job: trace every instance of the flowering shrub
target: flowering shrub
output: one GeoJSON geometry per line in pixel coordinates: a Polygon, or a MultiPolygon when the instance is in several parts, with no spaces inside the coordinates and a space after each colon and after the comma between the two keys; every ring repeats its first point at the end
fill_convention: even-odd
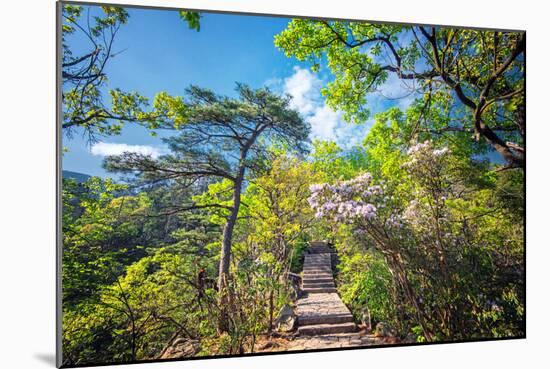
{"type": "Polygon", "coordinates": [[[422,176],[428,172],[432,174],[436,174],[435,171],[440,171],[444,166],[446,162],[445,159],[450,153],[449,147],[435,148],[432,142],[428,140],[410,147],[407,152],[408,156],[408,160],[403,165],[411,175],[415,175],[421,174],[422,176]]]}
{"type": "Polygon", "coordinates": [[[310,187],[311,195],[308,199],[309,204],[316,212],[315,217],[320,218],[324,217],[330,218],[336,222],[350,222],[356,219],[365,219],[370,220],[376,216],[377,208],[371,203],[383,194],[383,190],[381,186],[377,185],[372,185],[372,177],[368,172],[350,180],[339,182],[333,185],[327,184],[315,184],[310,187]]]}
{"type": "MultiPolygon", "coordinates": [[[[439,148],[434,148],[432,141],[427,141],[414,145],[407,151],[408,159],[403,166],[409,174],[419,185],[413,194],[415,198],[410,201],[407,207],[402,215],[401,220],[418,229],[424,224],[430,226],[436,221],[445,220],[446,216],[445,205],[445,201],[452,196],[449,180],[445,175],[447,170],[447,158],[451,153],[447,147],[439,148]]],[[[429,236],[425,231],[423,236],[429,236]]]]}
{"type": "MultiPolygon", "coordinates": [[[[381,209],[387,206],[388,196],[384,196],[386,191],[384,185],[374,185],[371,173],[364,173],[354,178],[346,181],[340,181],[334,184],[323,183],[310,186],[311,195],[308,199],[310,206],[316,211],[315,218],[323,218],[338,223],[350,223],[362,224],[375,219],[381,209]]],[[[439,181],[440,185],[444,184],[438,177],[444,165],[444,157],[451,152],[445,147],[438,149],[434,148],[431,141],[426,141],[411,147],[407,152],[409,159],[403,165],[411,175],[420,177],[425,181],[439,181]]],[[[420,203],[416,200],[412,200],[403,214],[396,209],[387,209],[385,217],[378,217],[382,226],[401,228],[404,221],[413,221],[420,215],[417,211],[420,203]]],[[[438,200],[445,201],[447,197],[442,195],[438,200]]],[[[363,229],[357,229],[356,233],[365,233],[363,229]]],[[[444,188],[437,188],[437,192],[443,192],[444,188]]]]}
{"type": "Polygon", "coordinates": [[[460,159],[447,147],[438,147],[431,141],[424,141],[409,148],[403,156],[401,167],[405,176],[387,177],[387,182],[375,181],[371,173],[364,173],[346,181],[311,185],[308,201],[318,220],[328,222],[339,235],[339,240],[346,245],[342,256],[341,291],[349,302],[353,302],[354,314],[359,315],[366,309],[384,320],[394,313],[395,317],[392,321],[404,335],[413,330],[420,341],[467,337],[472,334],[508,335],[521,325],[522,300],[520,288],[509,279],[509,275],[519,275],[520,268],[499,262],[504,241],[510,252],[521,246],[520,239],[510,238],[503,225],[514,228],[500,208],[496,208],[488,190],[472,188],[462,170],[460,159]],[[371,278],[379,278],[379,272],[374,272],[373,265],[387,265],[392,281],[378,280],[388,289],[386,297],[375,296],[379,301],[392,301],[395,307],[378,310],[368,295],[382,293],[371,278]],[[354,247],[368,257],[361,259],[370,262],[362,269],[351,263],[354,247]],[[513,325],[506,323],[507,316],[512,317],[513,325]],[[404,316],[408,317],[410,323],[405,323],[404,316]]]}

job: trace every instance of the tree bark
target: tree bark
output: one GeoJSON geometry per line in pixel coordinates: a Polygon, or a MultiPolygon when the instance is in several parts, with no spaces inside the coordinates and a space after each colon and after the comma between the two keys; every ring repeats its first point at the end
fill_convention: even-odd
{"type": "Polygon", "coordinates": [[[269,322],[268,333],[271,333],[273,328],[274,307],[274,293],[273,289],[271,289],[269,295],[269,322]]]}
{"type": "Polygon", "coordinates": [[[227,314],[227,309],[229,301],[229,292],[227,288],[228,284],[232,239],[234,228],[236,223],[241,201],[241,195],[242,185],[244,178],[245,167],[241,165],[239,172],[235,181],[232,199],[233,205],[229,216],[224,226],[219,268],[218,284],[220,313],[220,318],[218,326],[218,330],[221,332],[226,332],[229,328],[229,322],[227,314]]]}
{"type": "Polygon", "coordinates": [[[221,332],[227,332],[229,328],[228,310],[230,299],[230,294],[227,288],[229,276],[229,271],[233,231],[236,223],[241,202],[241,194],[246,168],[246,161],[249,150],[263,131],[268,128],[268,125],[259,125],[254,131],[250,137],[242,147],[241,149],[237,174],[235,177],[232,198],[233,205],[229,216],[224,226],[221,253],[220,258],[218,283],[219,295],[220,319],[218,323],[218,330],[221,332]]]}

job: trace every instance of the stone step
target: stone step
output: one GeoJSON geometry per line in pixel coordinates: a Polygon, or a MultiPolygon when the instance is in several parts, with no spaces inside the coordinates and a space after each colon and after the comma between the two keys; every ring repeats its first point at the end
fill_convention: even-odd
{"type": "Polygon", "coordinates": [[[308,249],[309,255],[316,255],[327,254],[329,255],[333,253],[333,251],[327,248],[319,248],[315,249],[313,248],[308,249]]]}
{"type": "Polygon", "coordinates": [[[321,264],[304,264],[303,268],[306,269],[332,269],[332,268],[331,264],[325,263],[321,264]]]}
{"type": "Polygon", "coordinates": [[[310,265],[331,265],[333,264],[329,261],[319,261],[309,260],[305,260],[303,265],[305,266],[310,265]]]}
{"type": "Polygon", "coordinates": [[[335,287],[335,286],[334,282],[330,281],[332,282],[321,282],[303,283],[302,289],[322,288],[326,288],[335,287]]]}
{"type": "Polygon", "coordinates": [[[312,278],[332,278],[333,276],[332,271],[304,271],[303,273],[303,277],[312,278]]]}
{"type": "Polygon", "coordinates": [[[318,259],[314,258],[304,258],[304,263],[315,262],[323,262],[330,263],[331,261],[331,259],[329,258],[318,259]]]}
{"type": "Polygon", "coordinates": [[[306,273],[310,273],[313,274],[318,273],[316,274],[323,273],[332,275],[332,269],[327,269],[329,268],[323,269],[316,268],[314,269],[306,269],[302,272],[306,273]]]}
{"type": "Polygon", "coordinates": [[[326,264],[312,265],[305,264],[303,268],[306,269],[332,269],[332,268],[330,264],[326,264]]]}
{"type": "Polygon", "coordinates": [[[349,323],[331,324],[327,324],[307,325],[298,327],[298,334],[303,335],[315,335],[332,334],[341,333],[356,332],[357,328],[354,322],[347,322],[349,323]]]}
{"type": "Polygon", "coordinates": [[[318,259],[325,260],[330,260],[331,258],[331,254],[329,253],[319,253],[315,254],[306,254],[304,255],[304,259],[308,260],[309,259],[315,259],[320,260],[318,259]]]}
{"type": "Polygon", "coordinates": [[[353,322],[353,317],[350,312],[343,314],[334,314],[316,315],[312,315],[302,316],[298,318],[298,322],[299,326],[315,325],[324,324],[337,324],[353,322]]]}
{"type": "Polygon", "coordinates": [[[325,286],[325,284],[330,284],[330,287],[334,287],[335,286],[334,282],[335,284],[334,280],[323,280],[321,281],[310,280],[306,281],[303,281],[302,284],[303,288],[307,288],[312,287],[319,285],[325,286]]]}
{"type": "Polygon", "coordinates": [[[330,279],[324,278],[321,280],[311,279],[307,278],[309,279],[305,281],[302,281],[303,286],[310,285],[323,285],[327,284],[334,285],[334,279],[328,280],[330,279]]]}
{"type": "Polygon", "coordinates": [[[328,273],[324,273],[322,274],[304,274],[302,278],[304,279],[302,280],[307,280],[326,279],[330,279],[334,280],[333,275],[328,273]]]}
{"type": "Polygon", "coordinates": [[[334,287],[334,282],[333,280],[331,281],[327,281],[323,282],[319,281],[312,281],[302,282],[302,286],[305,288],[312,287],[334,287]]]}
{"type": "Polygon", "coordinates": [[[304,268],[313,268],[317,267],[326,268],[331,268],[331,263],[304,263],[304,268]]]}
{"type": "Polygon", "coordinates": [[[326,246],[329,244],[325,241],[311,241],[310,244],[311,247],[322,246],[326,246]]]}
{"type": "Polygon", "coordinates": [[[331,259],[332,256],[331,253],[316,253],[312,254],[312,253],[307,254],[307,252],[304,256],[305,259],[331,259]]]}
{"type": "Polygon", "coordinates": [[[337,289],[334,287],[323,287],[319,288],[315,287],[316,288],[303,288],[303,291],[307,293],[337,293],[337,289]]]}
{"type": "Polygon", "coordinates": [[[312,278],[310,277],[306,278],[303,278],[302,281],[303,284],[316,283],[321,283],[334,282],[334,278],[330,277],[317,278],[315,277],[312,278]]]}

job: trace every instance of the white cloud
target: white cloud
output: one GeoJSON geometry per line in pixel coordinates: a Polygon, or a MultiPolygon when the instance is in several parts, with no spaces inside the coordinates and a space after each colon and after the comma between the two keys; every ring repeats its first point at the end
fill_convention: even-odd
{"type": "Polygon", "coordinates": [[[393,100],[399,108],[406,109],[415,99],[421,95],[417,91],[417,83],[413,80],[406,80],[400,79],[397,75],[392,73],[388,77],[385,83],[380,87],[379,92],[381,96],[385,99],[393,100]]]}
{"type": "Polygon", "coordinates": [[[284,92],[292,96],[291,107],[304,115],[313,113],[319,104],[318,97],[321,84],[321,80],[314,75],[310,70],[301,68],[297,66],[293,67],[294,74],[284,80],[284,92]]]}
{"type": "Polygon", "coordinates": [[[328,106],[324,104],[323,105],[316,107],[314,112],[308,120],[311,125],[312,130],[312,134],[317,138],[328,139],[334,139],[335,133],[335,128],[340,125],[346,123],[341,121],[341,112],[335,112],[328,106]]]}
{"type": "Polygon", "coordinates": [[[417,91],[417,87],[414,81],[403,80],[391,73],[386,81],[373,92],[367,94],[366,96],[367,104],[372,117],[373,116],[378,113],[385,111],[391,107],[397,107],[405,111],[415,99],[421,96],[417,91]]]}
{"type": "Polygon", "coordinates": [[[164,153],[163,149],[151,146],[145,145],[133,145],[114,143],[98,142],[100,143],[93,144],[91,148],[91,154],[98,156],[103,156],[120,155],[125,152],[140,153],[138,154],[148,155],[154,158],[157,158],[164,153]]]}
{"type": "Polygon", "coordinates": [[[350,148],[359,145],[361,145],[368,132],[374,123],[374,119],[370,119],[370,120],[364,123],[360,124],[356,124],[346,123],[340,124],[335,127],[335,137],[337,137],[337,141],[341,147],[346,148],[350,148]]]}
{"type": "Polygon", "coordinates": [[[291,107],[299,112],[311,126],[311,139],[332,140],[344,149],[348,149],[361,143],[374,123],[372,116],[389,108],[395,106],[401,109],[405,110],[415,98],[421,96],[416,90],[414,82],[401,80],[394,74],[390,74],[385,82],[375,91],[367,94],[366,99],[371,115],[371,119],[363,124],[352,124],[344,121],[342,111],[333,111],[326,103],[320,91],[327,81],[318,77],[319,76],[308,69],[295,66],[292,75],[284,79],[274,78],[267,80],[264,85],[274,90],[291,95],[291,107]]]}
{"type": "Polygon", "coordinates": [[[292,75],[284,80],[282,88],[283,92],[289,94],[292,98],[291,103],[291,107],[297,110],[311,126],[311,139],[332,140],[344,148],[350,148],[355,145],[360,144],[370,126],[368,125],[355,125],[345,122],[342,117],[343,113],[340,111],[335,111],[326,104],[320,92],[323,81],[310,71],[296,66],[292,75]]]}

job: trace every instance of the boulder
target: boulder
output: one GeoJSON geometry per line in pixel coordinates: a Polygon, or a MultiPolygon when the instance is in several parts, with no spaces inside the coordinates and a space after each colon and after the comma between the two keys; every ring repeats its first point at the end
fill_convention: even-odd
{"type": "Polygon", "coordinates": [[[301,283],[301,276],[298,275],[293,273],[288,273],[288,278],[289,284],[291,288],[291,294],[290,299],[295,300],[301,297],[301,287],[300,289],[301,283]]]}
{"type": "Polygon", "coordinates": [[[275,322],[276,330],[280,332],[289,332],[294,330],[296,325],[296,315],[293,309],[289,304],[285,304],[281,309],[275,322]]]}
{"type": "Polygon", "coordinates": [[[415,334],[409,333],[402,341],[402,343],[415,343],[417,342],[417,338],[415,334]]]}
{"type": "Polygon", "coordinates": [[[162,359],[183,358],[196,356],[196,355],[200,350],[200,344],[198,340],[182,338],[178,338],[167,348],[163,352],[160,357],[162,359]]]}
{"type": "Polygon", "coordinates": [[[391,337],[396,335],[396,333],[394,329],[388,324],[383,322],[380,322],[376,325],[375,330],[375,336],[380,337],[391,337]]]}

